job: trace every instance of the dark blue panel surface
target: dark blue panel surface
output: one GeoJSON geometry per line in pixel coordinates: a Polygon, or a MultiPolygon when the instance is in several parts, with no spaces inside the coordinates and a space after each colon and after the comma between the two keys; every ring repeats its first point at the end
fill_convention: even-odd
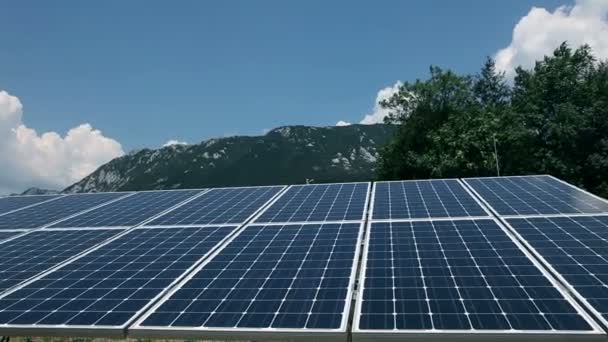
{"type": "Polygon", "coordinates": [[[100,193],[96,194],[76,194],[67,196],[48,202],[0,216],[0,229],[35,228],[50,224],[58,220],[102,204],[125,195],[118,193],[100,193]]]}
{"type": "Polygon", "coordinates": [[[337,329],[341,327],[349,291],[349,284],[354,265],[355,253],[360,232],[360,224],[312,224],[308,225],[275,225],[271,226],[255,225],[249,226],[189,280],[184,284],[145,319],[141,326],[229,328],[300,328],[337,329]]]}
{"type": "Polygon", "coordinates": [[[424,218],[462,217],[473,216],[489,216],[469,193],[465,190],[458,180],[450,179],[448,180],[427,180],[415,181],[381,182],[376,183],[374,198],[373,219],[391,219],[424,218]]]}
{"type": "Polygon", "coordinates": [[[608,216],[590,216],[585,217],[528,218],[524,219],[509,219],[508,223],[578,292],[606,319],[608,319],[608,216]]]}
{"type": "Polygon", "coordinates": [[[199,193],[201,190],[185,190],[181,191],[160,191],[140,192],[111,204],[91,211],[57,223],[52,227],[128,227],[136,225],[166,210],[199,193]]]}
{"type": "Polygon", "coordinates": [[[21,234],[24,232],[20,232],[4,231],[0,231],[0,241],[2,241],[3,240],[19,234],[21,234]]]}
{"type": "Polygon", "coordinates": [[[420,330],[433,329],[469,331],[474,330],[576,330],[591,331],[591,327],[586,321],[493,220],[460,220],[450,221],[372,223],[370,234],[361,306],[359,330],[420,330]]]}
{"type": "Polygon", "coordinates": [[[136,229],[89,254],[0,299],[0,324],[90,326],[95,325],[123,326],[140,310],[214,247],[236,227],[136,229]]]}
{"type": "Polygon", "coordinates": [[[274,187],[229,188],[221,189],[213,189],[194,200],[152,221],[147,225],[192,225],[215,224],[235,224],[242,223],[282,189],[282,186],[274,187]]]}
{"type": "Polygon", "coordinates": [[[31,205],[55,198],[60,197],[59,195],[41,195],[39,196],[12,196],[0,198],[0,214],[1,214],[31,205]]]}
{"type": "Polygon", "coordinates": [[[40,230],[0,244],[0,292],[5,290],[57,265],[95,245],[123,231],[121,230],[100,230],[49,231],[40,230]]]}
{"type": "Polygon", "coordinates": [[[608,203],[548,176],[527,176],[521,177],[477,178],[465,180],[500,215],[539,215],[554,214],[597,213],[608,212],[608,203]]]}
{"type": "Polygon", "coordinates": [[[348,183],[344,184],[333,184],[303,185],[293,186],[259,217],[256,222],[317,222],[351,220],[361,220],[363,218],[368,190],[368,183],[348,183]]]}

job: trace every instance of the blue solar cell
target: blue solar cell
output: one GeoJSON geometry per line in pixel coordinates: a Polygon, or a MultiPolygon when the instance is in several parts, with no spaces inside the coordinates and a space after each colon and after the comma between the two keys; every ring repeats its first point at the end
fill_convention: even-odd
{"type": "Polygon", "coordinates": [[[318,222],[352,220],[362,220],[364,215],[369,183],[348,183],[342,184],[299,185],[290,187],[288,191],[284,194],[258,218],[255,222],[318,222]]]}
{"type": "Polygon", "coordinates": [[[140,192],[103,207],[93,210],[63,221],[56,223],[51,227],[128,227],[136,225],[174,206],[199,193],[202,190],[184,190],[182,191],[162,191],[140,192]]]}
{"type": "Polygon", "coordinates": [[[548,176],[526,176],[522,177],[475,178],[464,180],[500,215],[533,215],[586,213],[591,214],[608,212],[608,203],[591,195],[548,176]]]}
{"type": "Polygon", "coordinates": [[[16,235],[21,234],[24,232],[22,231],[15,231],[17,232],[11,231],[0,231],[0,241],[1,241],[16,235]]]}
{"type": "Polygon", "coordinates": [[[47,275],[5,296],[0,299],[0,324],[17,325],[46,325],[61,328],[72,326],[124,326],[139,311],[211,250],[236,227],[223,226],[200,228],[157,228],[136,229],[47,275]]]}
{"type": "Polygon", "coordinates": [[[213,189],[194,200],[152,221],[147,225],[192,225],[215,224],[237,224],[242,223],[281,190],[283,186],[276,186],[274,187],[229,188],[221,189],[213,189]]]}
{"type": "Polygon", "coordinates": [[[315,224],[301,225],[250,225],[190,278],[186,280],[142,320],[141,327],[167,327],[187,329],[201,327],[213,329],[232,328],[277,328],[336,329],[343,327],[353,272],[356,250],[361,232],[361,224],[315,224]]]}
{"type": "Polygon", "coordinates": [[[39,230],[11,240],[0,243],[0,292],[5,290],[35,276],[40,273],[49,269],[121,232],[121,230],[101,230],[39,230]]]}
{"type": "Polygon", "coordinates": [[[461,217],[482,216],[488,216],[488,214],[463,187],[457,179],[443,180],[400,181],[396,182],[377,182],[375,188],[373,214],[373,219],[392,219],[425,218],[461,217]]]}
{"type": "Polygon", "coordinates": [[[60,195],[42,195],[38,196],[12,196],[0,198],[0,214],[2,214],[18,209],[46,201],[51,199],[60,197],[60,195]]]}
{"type": "Polygon", "coordinates": [[[526,218],[518,219],[509,219],[508,222],[546,261],[558,273],[598,312],[608,321],[608,216],[585,216],[581,217],[526,218]]]}
{"type": "Polygon", "coordinates": [[[362,281],[363,287],[359,310],[358,329],[365,331],[389,331],[410,330],[419,331],[431,329],[469,332],[473,330],[529,330],[550,331],[554,330],[593,331],[592,326],[583,317],[492,219],[474,220],[398,222],[379,222],[371,224],[368,248],[364,257],[366,261],[362,281]]]}
{"type": "Polygon", "coordinates": [[[58,220],[102,204],[123,196],[126,194],[114,193],[99,193],[97,194],[76,194],[67,196],[48,202],[0,216],[0,229],[35,228],[50,224],[58,220]]]}

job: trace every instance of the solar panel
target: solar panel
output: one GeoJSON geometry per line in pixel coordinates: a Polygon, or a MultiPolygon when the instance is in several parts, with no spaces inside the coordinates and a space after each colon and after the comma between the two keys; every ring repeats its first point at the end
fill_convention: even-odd
{"type": "Polygon", "coordinates": [[[271,187],[257,187],[213,189],[192,201],[187,203],[182,206],[163,215],[147,224],[149,225],[198,225],[221,224],[238,224],[242,223],[260,208],[283,188],[282,186],[275,186],[271,187]]]}
{"type": "Polygon", "coordinates": [[[16,235],[21,234],[24,232],[22,231],[0,231],[0,241],[1,241],[16,235]]]}
{"type": "Polygon", "coordinates": [[[608,322],[608,216],[582,216],[580,217],[546,217],[508,219],[507,221],[517,232],[554,271],[559,274],[566,284],[577,292],[580,298],[586,301],[603,319],[604,323],[608,322]]]}
{"type": "Polygon", "coordinates": [[[77,255],[91,247],[121,232],[121,230],[39,230],[14,239],[0,243],[0,293],[57,265],[77,255]]]}
{"type": "Polygon", "coordinates": [[[499,215],[505,216],[512,215],[531,215],[592,213],[601,213],[608,212],[608,202],[549,176],[525,176],[519,177],[480,178],[464,179],[499,215]]]}
{"type": "Polygon", "coordinates": [[[190,337],[198,331],[205,336],[211,331],[223,331],[234,338],[237,330],[245,330],[254,334],[268,328],[275,332],[288,331],[312,332],[317,331],[345,331],[358,251],[362,232],[362,224],[350,223],[323,224],[250,225],[192,275],[183,281],[134,325],[131,334],[160,334],[164,331],[186,331],[190,337]]]}
{"type": "Polygon", "coordinates": [[[201,190],[183,190],[181,191],[160,191],[140,192],[111,204],[105,206],[62,221],[55,224],[51,227],[128,227],[136,225],[184,201],[201,192],[201,190]]]}
{"type": "Polygon", "coordinates": [[[360,282],[363,286],[358,299],[353,334],[378,333],[392,334],[399,333],[466,333],[509,333],[542,332],[553,335],[563,332],[588,334],[599,332],[598,328],[574,302],[555,286],[494,220],[488,219],[473,220],[454,220],[371,223],[368,242],[364,256],[364,266],[360,282]]]}
{"type": "Polygon", "coordinates": [[[0,229],[35,228],[50,224],[58,220],[97,206],[123,196],[126,194],[114,193],[100,193],[96,194],[76,194],[62,197],[58,199],[31,207],[0,216],[0,229]]]}
{"type": "Polygon", "coordinates": [[[399,219],[422,218],[466,217],[485,216],[489,215],[466,190],[458,180],[451,179],[445,180],[430,180],[408,181],[382,182],[375,183],[373,206],[373,219],[399,219]]]}
{"type": "Polygon", "coordinates": [[[109,334],[112,328],[116,329],[115,334],[122,334],[125,325],[141,310],[173,282],[203,257],[236,227],[221,226],[220,227],[156,228],[135,229],[130,232],[42,277],[0,298],[0,329],[32,329],[39,327],[49,330],[87,327],[92,329],[99,328],[106,328],[104,334],[109,334]]]}
{"type": "Polygon", "coordinates": [[[280,222],[322,222],[333,221],[362,220],[365,212],[369,187],[370,183],[344,183],[339,184],[298,185],[292,186],[271,206],[255,221],[259,223],[280,222]]]}
{"type": "Polygon", "coordinates": [[[12,196],[0,198],[0,214],[2,214],[15,210],[39,203],[55,198],[62,197],[59,195],[42,195],[38,196],[12,196]]]}

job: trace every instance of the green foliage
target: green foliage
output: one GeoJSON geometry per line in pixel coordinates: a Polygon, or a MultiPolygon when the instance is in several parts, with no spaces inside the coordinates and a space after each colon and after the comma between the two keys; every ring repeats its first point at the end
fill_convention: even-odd
{"type": "Polygon", "coordinates": [[[431,66],[429,79],[403,84],[398,93],[382,104],[392,112],[386,122],[398,125],[399,129],[394,139],[381,153],[378,175],[380,179],[402,179],[479,176],[496,175],[496,156],[502,175],[549,173],[608,197],[608,63],[594,60],[590,47],[586,46],[573,50],[564,42],[553,54],[536,63],[532,70],[517,69],[513,86],[509,86],[503,73],[497,72],[493,59],[488,58],[478,76],[460,75],[431,66]],[[494,152],[494,142],[499,156],[494,152]]]}
{"type": "Polygon", "coordinates": [[[312,178],[316,183],[369,180],[375,176],[377,149],[390,141],[396,130],[396,126],[379,124],[375,125],[353,125],[342,127],[316,127],[296,126],[280,127],[258,137],[241,136],[207,140],[199,144],[183,146],[177,145],[155,150],[145,149],[114,159],[77,183],[67,188],[66,192],[113,191],[157,189],[212,187],[303,183],[312,178]]]}

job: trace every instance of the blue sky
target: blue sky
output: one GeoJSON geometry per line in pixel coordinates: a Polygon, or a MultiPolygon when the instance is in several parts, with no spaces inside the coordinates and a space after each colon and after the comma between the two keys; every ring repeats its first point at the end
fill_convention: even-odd
{"type": "Polygon", "coordinates": [[[0,183],[0,194],[35,186],[60,189],[88,175],[99,166],[131,150],[144,147],[156,148],[173,139],[193,143],[213,137],[232,135],[258,135],[277,126],[297,124],[327,126],[341,121],[370,123],[380,121],[386,113],[376,103],[396,92],[398,82],[426,77],[431,63],[463,73],[476,73],[487,56],[495,56],[498,67],[512,77],[515,66],[529,67],[565,40],[576,46],[588,42],[600,58],[608,58],[608,0],[577,0],[499,1],[477,0],[296,1],[155,1],[149,0],[59,1],[3,0],[0,12],[0,183]]]}
{"type": "Polygon", "coordinates": [[[372,108],[376,91],[397,81],[424,77],[431,63],[465,72],[476,72],[484,58],[510,42],[514,25],[533,5],[553,9],[564,1],[365,1],[177,1],[65,1],[51,2],[19,0],[4,2],[1,17],[0,42],[0,88],[19,97],[24,106],[24,122],[40,131],[56,131],[62,134],[76,125],[86,121],[121,143],[125,150],[147,146],[157,146],[172,138],[193,142],[211,137],[232,134],[259,134],[265,129],[288,124],[331,125],[340,120],[357,121],[372,108]]]}

